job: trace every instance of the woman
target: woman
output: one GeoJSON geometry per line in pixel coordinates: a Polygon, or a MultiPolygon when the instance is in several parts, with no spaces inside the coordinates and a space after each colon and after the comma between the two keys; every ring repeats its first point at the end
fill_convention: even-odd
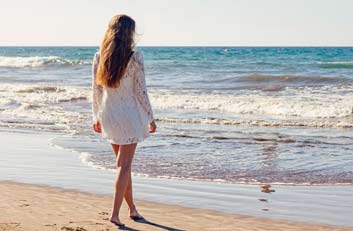
{"type": "Polygon", "coordinates": [[[144,66],[142,54],[133,50],[134,46],[135,23],[133,19],[125,15],[117,15],[112,18],[109,25],[100,48],[100,52],[95,54],[93,62],[92,74],[93,102],[92,106],[94,123],[93,127],[96,132],[102,133],[102,137],[110,142],[116,157],[116,172],[115,191],[112,211],[110,221],[119,226],[123,226],[119,218],[119,212],[124,197],[129,207],[130,218],[134,220],[144,219],[138,212],[134,203],[132,190],[131,169],[132,161],[137,144],[149,136],[149,133],[154,133],[156,128],[150,103],[147,93],[144,72],[144,66]]]}

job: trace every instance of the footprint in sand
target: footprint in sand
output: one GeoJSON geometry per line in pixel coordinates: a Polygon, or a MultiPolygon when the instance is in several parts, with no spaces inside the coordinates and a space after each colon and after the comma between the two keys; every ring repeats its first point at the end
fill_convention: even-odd
{"type": "Polygon", "coordinates": [[[11,225],[16,227],[20,225],[20,223],[16,222],[10,222],[6,223],[0,223],[0,225],[11,225]]]}
{"type": "Polygon", "coordinates": [[[13,230],[21,225],[19,224],[21,223],[14,222],[10,222],[8,223],[0,223],[0,230],[2,231],[13,230]]]}
{"type": "Polygon", "coordinates": [[[27,207],[31,205],[28,204],[24,204],[20,205],[20,207],[27,207]]]}
{"type": "Polygon", "coordinates": [[[62,229],[60,230],[69,231],[88,231],[88,230],[82,227],[75,227],[77,228],[64,226],[60,228],[62,229]]]}

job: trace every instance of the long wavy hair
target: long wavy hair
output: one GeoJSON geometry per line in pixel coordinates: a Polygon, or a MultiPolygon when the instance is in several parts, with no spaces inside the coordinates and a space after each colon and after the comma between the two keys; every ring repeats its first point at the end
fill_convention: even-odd
{"type": "Polygon", "coordinates": [[[103,40],[100,47],[100,59],[97,72],[97,76],[96,80],[97,84],[106,87],[115,88],[119,86],[120,81],[124,75],[126,70],[127,65],[131,56],[133,52],[134,45],[135,21],[130,17],[126,15],[116,15],[111,19],[103,40]]]}

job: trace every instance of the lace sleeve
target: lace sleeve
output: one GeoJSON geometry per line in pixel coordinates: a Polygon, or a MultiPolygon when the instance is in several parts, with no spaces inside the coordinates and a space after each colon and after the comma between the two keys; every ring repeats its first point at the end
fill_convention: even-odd
{"type": "Polygon", "coordinates": [[[94,122],[99,121],[99,112],[102,99],[103,91],[102,86],[96,84],[96,76],[99,60],[99,55],[97,52],[94,56],[93,60],[92,69],[92,110],[93,120],[94,122]]]}
{"type": "Polygon", "coordinates": [[[138,52],[136,52],[136,63],[134,79],[134,88],[137,99],[144,109],[147,114],[149,122],[150,124],[154,119],[153,114],[150,102],[147,91],[146,84],[144,66],[144,62],[142,54],[138,52]]]}

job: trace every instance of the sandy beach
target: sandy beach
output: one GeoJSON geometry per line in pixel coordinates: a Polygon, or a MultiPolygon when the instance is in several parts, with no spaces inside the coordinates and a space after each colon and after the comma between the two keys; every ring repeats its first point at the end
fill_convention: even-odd
{"type": "Polygon", "coordinates": [[[141,0],[73,1],[30,0],[26,1],[2,1],[0,13],[1,38],[0,43],[0,231],[107,231],[118,230],[151,231],[353,231],[353,32],[346,27],[353,23],[353,1],[186,1],[141,0]]]}
{"type": "MultiPolygon", "coordinates": [[[[353,207],[350,198],[353,189],[349,186],[296,186],[274,185],[267,188],[262,185],[248,185],[176,180],[134,176],[135,196],[139,209],[148,221],[144,223],[137,223],[130,220],[127,215],[128,211],[125,205],[122,209],[122,220],[127,226],[126,230],[353,230],[351,222],[349,218],[353,207]]],[[[0,206],[2,212],[0,218],[0,230],[112,230],[117,229],[108,220],[112,198],[112,187],[114,179],[114,172],[96,169],[81,163],[80,154],[67,150],[58,148],[51,143],[58,135],[50,133],[42,133],[25,130],[1,130],[0,139],[2,148],[0,158],[0,206]]]]}
{"type": "MultiPolygon", "coordinates": [[[[41,230],[113,230],[118,228],[108,222],[111,197],[63,189],[52,187],[18,183],[3,180],[0,184],[1,195],[0,200],[0,206],[2,211],[2,215],[0,219],[0,230],[24,230],[28,231],[41,230]]],[[[348,228],[323,225],[317,225],[272,219],[258,218],[247,216],[226,214],[209,210],[188,208],[180,206],[138,201],[137,204],[141,212],[146,217],[146,222],[134,222],[128,219],[126,205],[122,209],[122,218],[126,225],[125,230],[240,230],[353,230],[352,228],[348,228]]]]}

